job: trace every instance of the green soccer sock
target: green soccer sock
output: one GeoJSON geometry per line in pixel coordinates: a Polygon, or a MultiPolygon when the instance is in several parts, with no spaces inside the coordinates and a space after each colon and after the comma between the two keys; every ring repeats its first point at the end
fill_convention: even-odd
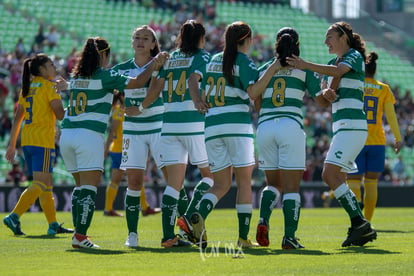
{"type": "Polygon", "coordinates": [[[194,190],[193,196],[187,209],[185,215],[189,217],[191,217],[192,213],[196,211],[196,207],[197,205],[200,201],[203,196],[207,191],[209,189],[213,186],[214,183],[212,179],[207,177],[204,177],[197,185],[194,190]]]}
{"type": "Polygon", "coordinates": [[[250,223],[252,215],[252,204],[236,204],[237,214],[238,218],[239,232],[239,237],[247,241],[248,237],[250,227],[250,223]]]}
{"type": "Polygon", "coordinates": [[[217,203],[218,202],[218,198],[214,194],[210,193],[206,193],[201,199],[196,207],[196,209],[195,211],[199,213],[203,218],[205,220],[209,214],[213,209],[217,203]]]}
{"type": "Polygon", "coordinates": [[[75,187],[73,190],[71,198],[71,207],[72,219],[74,227],[76,228],[77,210],[77,202],[79,197],[80,191],[80,187],[75,187]]]}
{"type": "Polygon", "coordinates": [[[140,196],[141,192],[140,190],[136,191],[136,190],[127,189],[126,195],[125,198],[125,213],[127,224],[128,229],[128,233],[132,232],[137,233],[138,228],[138,224],[140,209],[140,196]]]}
{"type": "Polygon", "coordinates": [[[175,221],[177,214],[177,205],[180,193],[176,190],[170,186],[166,186],[162,199],[161,207],[162,211],[162,216],[163,238],[166,239],[172,239],[175,235],[174,231],[175,221]]]}
{"type": "Polygon", "coordinates": [[[336,189],[334,191],[335,196],[339,202],[341,206],[345,209],[349,216],[351,220],[351,224],[353,225],[357,223],[358,224],[362,221],[364,217],[355,196],[353,193],[345,183],[343,183],[336,189]]]}
{"type": "Polygon", "coordinates": [[[261,194],[260,207],[260,218],[264,220],[268,223],[269,223],[270,217],[274,208],[276,205],[279,199],[280,195],[279,191],[274,187],[272,186],[268,186],[263,189],[263,190],[261,194]]]}
{"type": "Polygon", "coordinates": [[[284,234],[286,237],[295,238],[295,233],[298,227],[298,225],[300,214],[300,206],[301,202],[299,193],[289,193],[283,195],[283,206],[284,222],[284,226],[285,232],[284,234]]]}
{"type": "Polygon", "coordinates": [[[95,202],[97,191],[97,187],[90,185],[82,185],[80,191],[77,203],[76,212],[77,213],[76,220],[76,233],[86,235],[88,229],[91,223],[95,207],[95,202]]]}
{"type": "Polygon", "coordinates": [[[178,217],[184,215],[189,205],[189,200],[185,189],[184,186],[183,186],[181,190],[180,190],[178,202],[177,211],[177,215],[178,217]]]}

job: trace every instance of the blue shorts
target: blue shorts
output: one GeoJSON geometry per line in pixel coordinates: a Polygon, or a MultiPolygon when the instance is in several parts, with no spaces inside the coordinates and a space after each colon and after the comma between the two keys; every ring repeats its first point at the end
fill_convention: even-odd
{"type": "Polygon", "coordinates": [[[55,149],[41,147],[35,146],[22,146],[25,159],[27,166],[27,175],[32,176],[34,172],[38,172],[53,173],[53,166],[56,156],[55,149]]]}
{"type": "Polygon", "coordinates": [[[109,156],[111,157],[111,169],[120,169],[121,164],[122,154],[121,152],[109,152],[109,156]]]}
{"type": "Polygon", "coordinates": [[[361,151],[358,155],[355,161],[358,168],[358,172],[352,174],[363,174],[367,172],[383,172],[385,167],[385,145],[365,145],[361,151]]]}

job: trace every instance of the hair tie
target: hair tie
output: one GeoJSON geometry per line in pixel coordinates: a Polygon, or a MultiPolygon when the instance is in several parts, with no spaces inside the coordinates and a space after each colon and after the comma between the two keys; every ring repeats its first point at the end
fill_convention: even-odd
{"type": "Polygon", "coordinates": [[[239,43],[241,41],[248,37],[251,33],[250,29],[244,36],[239,39],[238,40],[239,43]]]}
{"type": "Polygon", "coordinates": [[[101,50],[98,50],[99,53],[101,53],[109,49],[110,47],[109,46],[101,50]]]}

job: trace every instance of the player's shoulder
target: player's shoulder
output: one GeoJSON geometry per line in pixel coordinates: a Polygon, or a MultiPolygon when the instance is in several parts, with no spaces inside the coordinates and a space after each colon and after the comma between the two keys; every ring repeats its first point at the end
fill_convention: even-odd
{"type": "Polygon", "coordinates": [[[123,62],[119,63],[115,65],[110,69],[112,69],[116,71],[124,69],[130,69],[133,64],[134,66],[134,62],[132,57],[131,59],[129,59],[123,62]]]}

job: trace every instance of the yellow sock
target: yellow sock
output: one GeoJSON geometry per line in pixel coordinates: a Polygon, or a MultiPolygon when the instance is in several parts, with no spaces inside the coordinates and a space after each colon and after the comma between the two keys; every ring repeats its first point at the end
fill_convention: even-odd
{"type": "Polygon", "coordinates": [[[378,184],[378,180],[376,179],[365,179],[364,184],[365,191],[364,194],[364,214],[366,219],[370,221],[371,221],[373,216],[377,201],[378,195],[378,190],[377,188],[378,184]]]}
{"type": "Polygon", "coordinates": [[[51,187],[48,191],[44,191],[39,195],[39,199],[40,205],[42,209],[49,224],[54,223],[52,222],[57,222],[56,215],[55,203],[54,198],[52,193],[52,189],[51,187]]]}
{"type": "Polygon", "coordinates": [[[39,181],[33,181],[31,185],[27,188],[25,190],[20,197],[19,200],[13,210],[12,213],[16,213],[19,217],[28,210],[33,203],[35,203],[36,200],[39,196],[41,192],[47,188],[45,184],[39,181]]]}
{"type": "Polygon", "coordinates": [[[350,188],[355,195],[356,198],[358,202],[361,202],[361,180],[353,179],[348,179],[347,182],[348,187],[350,188]]]}
{"type": "Polygon", "coordinates": [[[106,192],[105,205],[105,211],[109,211],[113,209],[113,203],[116,197],[118,190],[119,186],[112,182],[107,186],[106,192]]]}
{"type": "Polygon", "coordinates": [[[149,206],[147,202],[145,192],[145,188],[143,184],[142,186],[140,198],[140,203],[142,212],[143,211],[147,210],[149,206]]]}

